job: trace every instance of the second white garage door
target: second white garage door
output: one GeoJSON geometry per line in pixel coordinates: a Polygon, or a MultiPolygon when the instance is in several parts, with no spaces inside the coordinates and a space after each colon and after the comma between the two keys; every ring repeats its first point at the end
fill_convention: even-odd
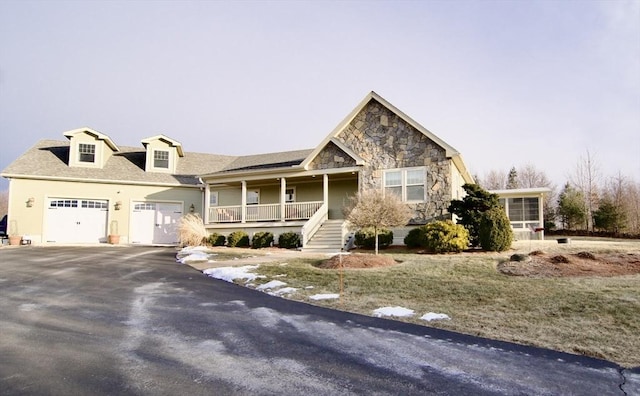
{"type": "Polygon", "coordinates": [[[182,204],[178,203],[144,202],[134,202],[131,218],[131,235],[130,242],[137,244],[175,244],[178,242],[177,233],[177,224],[182,215],[182,204]]]}

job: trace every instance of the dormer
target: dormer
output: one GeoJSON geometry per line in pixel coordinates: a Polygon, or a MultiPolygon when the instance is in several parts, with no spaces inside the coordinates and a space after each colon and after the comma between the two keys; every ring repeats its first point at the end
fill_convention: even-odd
{"type": "Polygon", "coordinates": [[[178,157],[184,157],[182,146],[179,142],[163,135],[158,135],[141,141],[146,150],[145,172],[175,173],[177,168],[178,157]]]}
{"type": "Polygon", "coordinates": [[[108,136],[87,127],[68,131],[63,134],[70,140],[69,160],[68,165],[72,167],[102,168],[114,152],[118,152],[119,148],[115,144],[108,136]]]}

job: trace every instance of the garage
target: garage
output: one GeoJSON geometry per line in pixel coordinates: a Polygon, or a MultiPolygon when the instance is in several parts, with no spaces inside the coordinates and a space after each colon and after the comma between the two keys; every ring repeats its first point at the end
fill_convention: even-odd
{"type": "Polygon", "coordinates": [[[176,227],[178,222],[182,215],[183,211],[183,203],[151,202],[134,202],[132,206],[131,223],[131,233],[130,242],[136,244],[177,244],[178,240],[176,227]]]}
{"type": "Polygon", "coordinates": [[[46,218],[47,230],[45,236],[46,242],[69,243],[98,243],[106,241],[107,230],[108,200],[73,199],[65,198],[49,198],[47,207],[46,218]]]}

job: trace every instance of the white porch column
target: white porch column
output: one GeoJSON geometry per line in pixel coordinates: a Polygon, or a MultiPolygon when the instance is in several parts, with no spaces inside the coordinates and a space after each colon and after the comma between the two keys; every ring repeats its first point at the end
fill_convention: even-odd
{"type": "Polygon", "coordinates": [[[203,217],[204,224],[208,224],[209,222],[210,197],[210,184],[206,183],[205,185],[204,196],[204,206],[203,204],[204,212],[204,219],[203,217]]]}
{"type": "Polygon", "coordinates": [[[281,221],[285,222],[285,213],[286,191],[286,178],[283,177],[279,180],[281,181],[280,190],[281,188],[280,195],[280,215],[281,221]]]}
{"type": "Polygon", "coordinates": [[[539,227],[543,229],[541,232],[540,230],[541,239],[544,240],[544,200],[544,195],[541,194],[538,198],[539,218],[539,227]]]}
{"type": "Polygon", "coordinates": [[[242,180],[244,181],[241,181],[241,191],[242,189],[241,196],[241,223],[245,223],[246,221],[246,210],[247,188],[246,181],[242,180]]]}
{"type": "Polygon", "coordinates": [[[328,200],[329,195],[328,188],[329,188],[328,183],[328,174],[324,174],[323,177],[323,202],[327,207],[328,208],[328,200]]]}

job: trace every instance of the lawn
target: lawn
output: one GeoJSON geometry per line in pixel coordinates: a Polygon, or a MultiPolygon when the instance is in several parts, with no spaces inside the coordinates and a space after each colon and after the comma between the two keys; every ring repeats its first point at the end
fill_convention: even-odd
{"type": "Polygon", "coordinates": [[[394,266],[381,268],[332,270],[316,268],[319,258],[290,257],[285,260],[260,265],[256,272],[268,276],[259,283],[275,279],[284,280],[289,287],[299,288],[289,298],[337,309],[369,315],[378,307],[399,306],[416,311],[413,317],[397,319],[427,326],[431,326],[489,338],[537,346],[610,360],[627,367],[640,366],[640,274],[611,277],[592,277],[536,278],[507,276],[498,272],[495,267],[516,251],[527,253],[533,249],[566,253],[588,251],[593,253],[606,252],[640,252],[640,241],[617,242],[585,240],[562,246],[546,242],[520,242],[514,244],[514,250],[504,253],[468,253],[445,255],[427,255],[398,251],[389,254],[400,263],[394,266]],[[419,318],[429,312],[446,313],[452,320],[425,322],[419,318]],[[341,299],[312,301],[307,297],[320,293],[338,293],[343,290],[341,299]],[[341,272],[343,281],[342,289],[340,284],[341,272]]]}

